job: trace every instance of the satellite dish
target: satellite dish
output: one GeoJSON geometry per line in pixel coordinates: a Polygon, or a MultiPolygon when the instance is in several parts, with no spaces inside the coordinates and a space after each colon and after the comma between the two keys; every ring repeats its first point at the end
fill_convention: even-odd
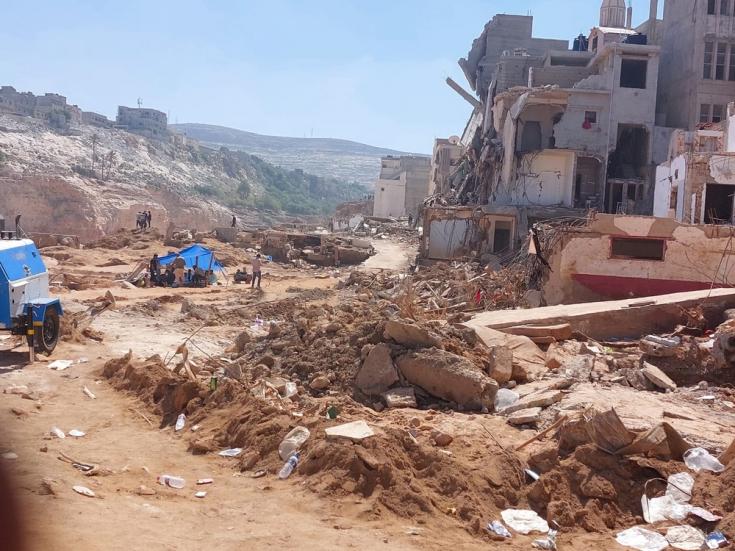
{"type": "Polygon", "coordinates": [[[460,137],[454,135],[450,137],[449,136],[448,140],[450,144],[455,145],[459,144],[460,142],[460,137]]]}

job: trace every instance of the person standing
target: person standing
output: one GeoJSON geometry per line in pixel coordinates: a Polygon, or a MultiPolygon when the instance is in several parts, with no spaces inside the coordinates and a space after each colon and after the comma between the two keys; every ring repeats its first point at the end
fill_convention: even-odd
{"type": "Polygon", "coordinates": [[[235,228],[237,224],[237,219],[235,215],[232,216],[231,227],[234,228],[235,228]]]}
{"type": "Polygon", "coordinates": [[[151,211],[147,211],[146,220],[148,229],[150,229],[152,224],[152,215],[151,211]]]}
{"type": "Polygon", "coordinates": [[[151,260],[149,266],[151,281],[154,285],[158,285],[160,281],[160,263],[158,254],[156,253],[151,260]]]}
{"type": "Polygon", "coordinates": [[[178,286],[184,286],[184,276],[186,265],[185,259],[178,254],[172,263],[174,269],[175,281],[178,286]]]}
{"type": "Polygon", "coordinates": [[[251,288],[256,288],[256,278],[257,280],[257,288],[260,289],[261,283],[262,274],[261,269],[261,255],[257,253],[256,258],[252,260],[252,267],[253,273],[252,277],[251,288]]]}

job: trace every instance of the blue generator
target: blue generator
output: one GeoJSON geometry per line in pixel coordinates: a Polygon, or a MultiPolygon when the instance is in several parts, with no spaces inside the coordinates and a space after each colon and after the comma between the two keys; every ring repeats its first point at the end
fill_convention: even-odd
{"type": "Polygon", "coordinates": [[[18,237],[17,231],[4,231],[4,220],[0,219],[0,330],[7,330],[16,335],[25,335],[34,352],[51,354],[57,345],[60,334],[60,317],[64,314],[59,299],[49,297],[49,275],[35,243],[30,239],[18,237]]]}

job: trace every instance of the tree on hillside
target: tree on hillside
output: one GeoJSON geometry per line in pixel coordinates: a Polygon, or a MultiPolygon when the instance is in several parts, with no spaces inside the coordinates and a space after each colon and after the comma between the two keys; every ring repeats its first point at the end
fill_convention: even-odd
{"type": "Polygon", "coordinates": [[[117,155],[114,150],[110,150],[108,154],[102,157],[101,162],[101,179],[105,180],[109,177],[114,167],[117,163],[117,155]],[[107,173],[105,175],[105,164],[107,169],[107,173]]]}

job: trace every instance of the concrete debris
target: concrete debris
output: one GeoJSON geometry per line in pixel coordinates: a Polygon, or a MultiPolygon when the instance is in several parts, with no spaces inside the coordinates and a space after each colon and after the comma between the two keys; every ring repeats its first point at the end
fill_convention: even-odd
{"type": "Polygon", "coordinates": [[[561,391],[555,390],[548,390],[524,396],[517,402],[503,410],[503,413],[508,414],[527,409],[536,408],[546,408],[561,401],[564,395],[561,391]]]}
{"type": "Polygon", "coordinates": [[[479,339],[489,348],[504,347],[510,350],[513,355],[513,366],[512,379],[520,383],[535,380],[546,372],[546,355],[529,337],[508,334],[485,327],[467,324],[476,334],[479,339]]]}
{"type": "Polygon", "coordinates": [[[432,395],[454,403],[465,409],[472,410],[492,410],[494,406],[494,401],[498,388],[497,382],[475,368],[467,359],[445,351],[436,349],[413,352],[399,357],[396,363],[399,371],[404,378],[412,384],[423,389],[432,395]]]}
{"type": "Polygon", "coordinates": [[[540,407],[533,407],[531,408],[519,410],[514,412],[508,416],[507,421],[510,425],[518,426],[531,424],[535,424],[539,422],[541,413],[544,410],[540,407]]]}
{"type": "Polygon", "coordinates": [[[384,332],[384,338],[404,346],[412,348],[443,348],[440,339],[427,330],[414,324],[400,322],[391,320],[386,322],[384,332]]]}
{"type": "Polygon", "coordinates": [[[672,391],[676,390],[677,386],[675,382],[665,374],[657,367],[644,361],[644,367],[640,370],[646,378],[657,387],[666,391],[672,391]]]}
{"type": "Polygon", "coordinates": [[[326,428],[325,432],[328,439],[344,439],[356,442],[360,442],[375,435],[375,433],[365,421],[361,420],[326,428]]]}
{"type": "Polygon", "coordinates": [[[355,383],[359,390],[368,395],[377,395],[382,393],[399,380],[398,375],[391,356],[391,349],[386,343],[379,343],[371,349],[364,361],[360,370],[357,375],[355,383]]]}
{"type": "Polygon", "coordinates": [[[413,387],[408,387],[406,388],[397,388],[391,389],[383,393],[382,396],[388,408],[417,408],[417,402],[414,389],[413,387]]]}

